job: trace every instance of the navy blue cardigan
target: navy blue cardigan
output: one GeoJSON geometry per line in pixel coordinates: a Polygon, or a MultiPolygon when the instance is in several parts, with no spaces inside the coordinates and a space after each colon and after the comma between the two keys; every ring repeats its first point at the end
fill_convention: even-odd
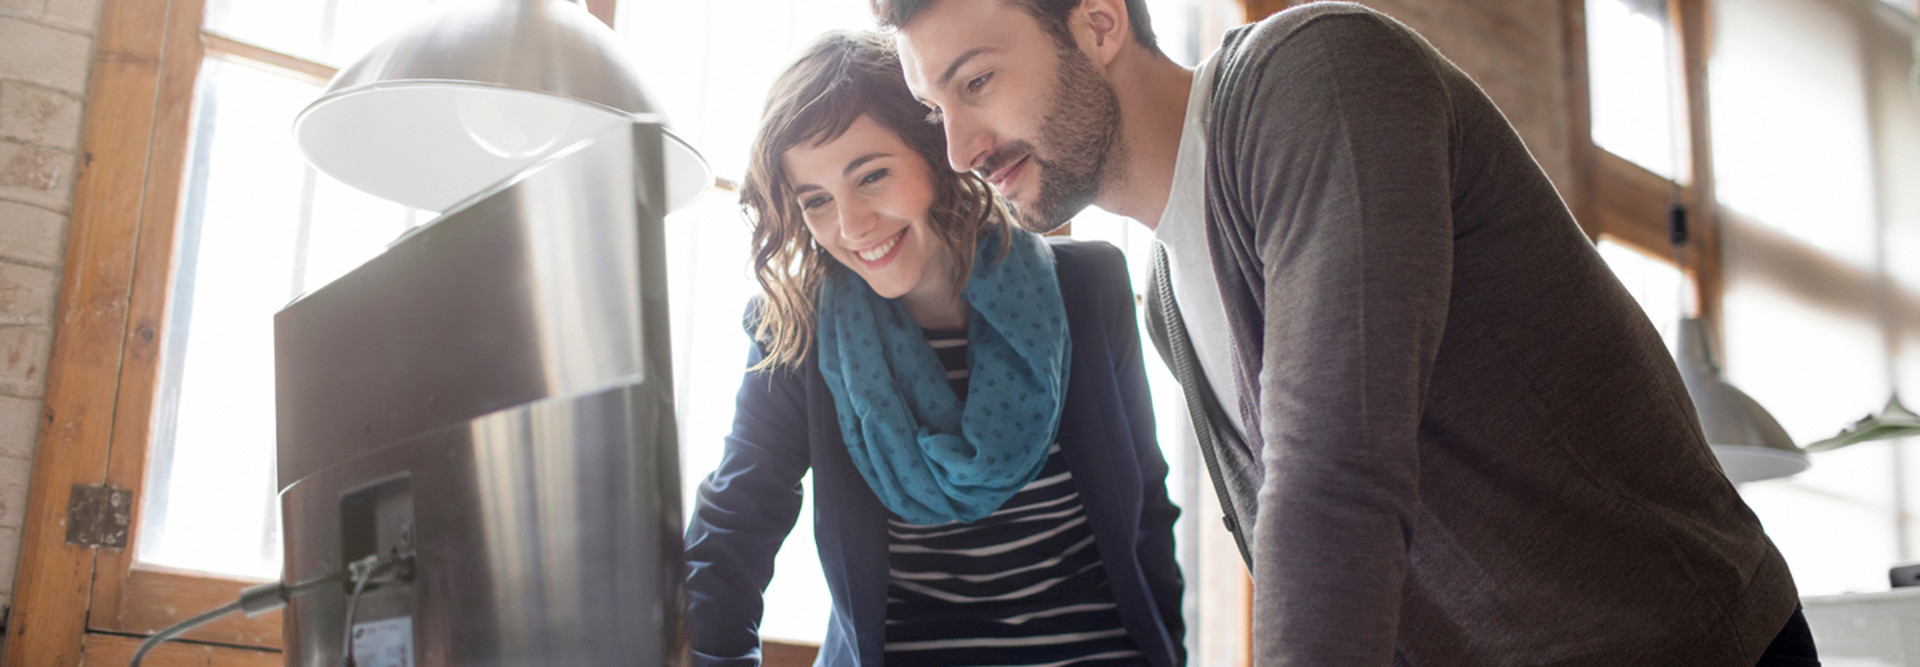
{"type": "MultiPolygon", "coordinates": [[[[883,661],[888,560],[887,511],[853,465],[837,425],[834,403],[811,354],[795,369],[749,373],[738,390],[736,418],[719,467],[702,482],[685,538],[694,662],[699,665],[758,665],[764,592],[772,576],[776,552],[794,525],[802,503],[800,479],[812,468],[817,549],[832,598],[832,614],[817,666],[880,666],[883,661]]],[[[1174,667],[1185,663],[1180,605],[1183,583],[1176,563],[1172,528],[1179,511],[1168,499],[1165,481],[1168,468],[1158,447],[1126,262],[1117,249],[1105,243],[1050,240],[1073,341],[1068,393],[1057,439],[1076,482],[1124,627],[1152,666],[1174,667]]],[[[755,344],[748,365],[760,362],[765,351],[755,344]]]]}

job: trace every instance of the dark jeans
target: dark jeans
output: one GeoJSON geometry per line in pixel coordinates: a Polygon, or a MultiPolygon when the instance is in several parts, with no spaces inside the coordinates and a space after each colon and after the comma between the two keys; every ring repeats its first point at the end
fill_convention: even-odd
{"type": "Polygon", "coordinates": [[[1783,628],[1767,648],[1756,667],[1818,667],[1820,664],[1808,624],[1801,609],[1797,606],[1795,611],[1783,628]]]}

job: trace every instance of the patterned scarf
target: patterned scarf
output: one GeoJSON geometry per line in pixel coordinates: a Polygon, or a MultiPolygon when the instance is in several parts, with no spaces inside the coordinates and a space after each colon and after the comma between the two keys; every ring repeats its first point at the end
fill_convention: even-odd
{"type": "Polygon", "coordinates": [[[821,285],[818,336],[820,368],[833,395],[843,437],[856,467],[888,509],[909,523],[925,525],[972,521],[988,515],[1035,478],[1043,466],[1062,414],[1070,353],[1070,339],[1052,251],[1038,235],[1012,229],[1013,239],[1006,256],[995,262],[990,256],[998,247],[998,233],[985,234],[978,242],[971,275],[961,297],[970,307],[968,326],[970,379],[964,405],[952,390],[944,369],[919,326],[898,303],[881,297],[851,270],[834,269],[821,285]]]}

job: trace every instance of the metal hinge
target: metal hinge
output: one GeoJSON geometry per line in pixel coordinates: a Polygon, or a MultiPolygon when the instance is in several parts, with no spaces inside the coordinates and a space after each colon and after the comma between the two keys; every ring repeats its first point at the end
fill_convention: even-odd
{"type": "Polygon", "coordinates": [[[66,541],[71,544],[86,546],[126,548],[131,518],[132,491],[120,488],[74,484],[68,505],[66,541]]]}

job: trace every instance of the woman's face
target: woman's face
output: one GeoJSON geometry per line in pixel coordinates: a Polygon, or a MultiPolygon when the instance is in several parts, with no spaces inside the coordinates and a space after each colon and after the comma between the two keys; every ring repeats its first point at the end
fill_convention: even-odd
{"type": "Polygon", "coordinates": [[[905,296],[935,302],[951,295],[951,252],[936,239],[928,225],[929,211],[936,197],[928,163],[896,134],[863,114],[838,138],[816,146],[806,141],[787,150],[783,157],[797,203],[815,240],[842,264],[857,272],[880,296],[891,299],[905,296]]]}

